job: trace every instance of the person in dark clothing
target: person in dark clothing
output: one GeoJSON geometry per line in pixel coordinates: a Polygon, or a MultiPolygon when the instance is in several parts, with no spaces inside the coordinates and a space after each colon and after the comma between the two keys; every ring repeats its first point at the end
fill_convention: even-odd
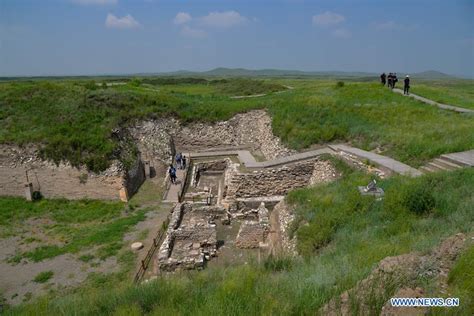
{"type": "Polygon", "coordinates": [[[176,159],[176,165],[178,169],[181,169],[182,161],[182,154],[180,153],[179,152],[176,156],[175,161],[176,159]]]}
{"type": "Polygon", "coordinates": [[[398,79],[396,73],[394,73],[392,79],[392,89],[396,87],[395,86],[398,81],[398,79]]]}
{"type": "Polygon", "coordinates": [[[381,82],[384,87],[386,83],[386,74],[384,73],[382,73],[380,77],[381,82]]]}
{"type": "Polygon", "coordinates": [[[392,88],[392,83],[393,75],[394,74],[390,73],[389,74],[387,77],[387,84],[388,82],[387,86],[390,88],[392,88]]]}
{"type": "Polygon", "coordinates": [[[406,75],[405,79],[404,80],[404,94],[409,95],[410,81],[409,75],[406,75]]]}
{"type": "Polygon", "coordinates": [[[183,155],[182,160],[182,169],[185,169],[186,167],[186,156],[183,155]]]}
{"type": "Polygon", "coordinates": [[[168,172],[169,172],[170,180],[172,184],[176,184],[176,170],[172,164],[170,164],[168,172]]]}

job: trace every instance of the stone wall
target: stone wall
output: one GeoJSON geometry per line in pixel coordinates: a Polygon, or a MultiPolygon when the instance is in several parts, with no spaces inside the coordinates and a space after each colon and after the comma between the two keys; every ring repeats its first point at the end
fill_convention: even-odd
{"type": "Polygon", "coordinates": [[[135,168],[127,178],[122,166],[118,161],[114,161],[108,169],[98,174],[86,171],[86,168],[76,168],[64,163],[58,165],[42,160],[37,157],[35,148],[21,148],[14,146],[0,145],[0,196],[16,196],[25,197],[26,172],[28,172],[28,177],[33,186],[33,191],[40,191],[43,196],[47,198],[56,198],[79,199],[86,198],[93,199],[116,200],[120,199],[120,191],[123,186],[129,187],[134,192],[142,181],[139,169],[143,170],[143,164],[140,162],[135,164],[135,168]]]}
{"type": "Polygon", "coordinates": [[[179,151],[195,151],[210,148],[244,145],[251,147],[254,151],[259,152],[268,160],[289,155],[294,152],[285,147],[272,131],[271,118],[265,110],[254,110],[246,113],[238,114],[226,121],[222,121],[211,124],[198,123],[184,124],[172,118],[151,120],[139,123],[131,129],[131,135],[137,140],[139,149],[145,159],[150,160],[156,159],[166,162],[175,149],[179,151]]]}
{"type": "Polygon", "coordinates": [[[213,207],[195,208],[190,204],[179,204],[174,208],[165,238],[159,250],[157,260],[157,265],[161,271],[173,271],[177,269],[198,269],[204,267],[204,263],[212,257],[216,256],[217,246],[217,236],[216,225],[209,223],[212,214],[224,212],[222,208],[213,207]]]}
{"type": "Polygon", "coordinates": [[[138,191],[138,190],[145,180],[145,176],[144,165],[139,156],[137,159],[132,167],[126,173],[125,179],[125,183],[127,190],[127,192],[130,197],[138,191]]]}
{"type": "Polygon", "coordinates": [[[254,221],[244,221],[241,225],[235,243],[236,247],[241,248],[259,248],[261,242],[264,242],[268,233],[268,230],[258,222],[254,221]]]}
{"type": "Polygon", "coordinates": [[[303,187],[308,185],[313,174],[313,170],[315,165],[323,162],[316,160],[310,160],[289,165],[275,169],[264,169],[248,173],[234,173],[228,183],[226,194],[226,199],[259,197],[274,196],[280,196],[285,195],[292,189],[303,187]]]}

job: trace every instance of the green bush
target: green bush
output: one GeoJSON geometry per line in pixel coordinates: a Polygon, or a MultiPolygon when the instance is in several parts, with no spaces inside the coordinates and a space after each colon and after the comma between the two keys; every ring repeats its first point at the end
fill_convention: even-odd
{"type": "Polygon", "coordinates": [[[36,276],[33,281],[37,283],[44,283],[51,279],[53,277],[54,273],[53,271],[44,271],[36,275],[36,276]]]}
{"type": "Polygon", "coordinates": [[[336,88],[340,88],[344,87],[345,83],[342,81],[338,81],[336,84],[336,88]]]}
{"type": "Polygon", "coordinates": [[[419,181],[411,183],[404,188],[403,195],[403,204],[408,210],[417,214],[423,214],[428,212],[432,210],[435,206],[435,199],[433,195],[433,186],[427,181],[419,181]]]}

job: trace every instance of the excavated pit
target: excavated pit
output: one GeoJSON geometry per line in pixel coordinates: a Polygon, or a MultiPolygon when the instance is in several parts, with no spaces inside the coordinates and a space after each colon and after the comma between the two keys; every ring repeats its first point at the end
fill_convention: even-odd
{"type": "Polygon", "coordinates": [[[188,159],[188,164],[183,181],[183,190],[177,199],[179,202],[171,214],[171,221],[155,262],[159,272],[169,272],[178,270],[201,269],[207,266],[241,264],[260,260],[268,255],[283,252],[291,255],[295,255],[295,242],[289,238],[287,233],[292,217],[292,211],[283,200],[286,194],[291,190],[332,180],[337,177],[336,172],[330,162],[317,157],[288,162],[271,167],[248,168],[239,153],[245,150],[257,160],[271,160],[289,156],[295,152],[284,147],[278,138],[272,134],[271,119],[265,111],[259,110],[237,115],[229,120],[211,125],[201,124],[194,124],[183,126],[177,121],[150,121],[136,127],[132,133],[140,143],[139,147],[143,155],[156,162],[168,163],[173,162],[172,156],[181,151],[188,159]]]}

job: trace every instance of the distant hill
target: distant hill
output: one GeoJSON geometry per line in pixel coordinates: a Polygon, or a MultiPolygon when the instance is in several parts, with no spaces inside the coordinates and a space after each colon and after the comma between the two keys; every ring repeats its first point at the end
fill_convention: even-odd
{"type": "Polygon", "coordinates": [[[455,78],[455,77],[441,72],[432,70],[422,72],[413,74],[412,77],[422,79],[450,79],[455,78]]]}
{"type": "Polygon", "coordinates": [[[207,71],[200,72],[186,71],[181,70],[176,72],[160,73],[154,74],[152,75],[169,76],[198,76],[221,77],[373,77],[378,75],[374,73],[364,72],[352,72],[330,71],[309,71],[291,70],[269,69],[260,69],[256,70],[240,68],[224,68],[217,68],[207,71]]]}
{"type": "MultiPolygon", "coordinates": [[[[199,72],[182,70],[180,71],[164,73],[149,74],[147,75],[168,76],[195,76],[218,77],[309,77],[332,78],[369,78],[378,77],[379,73],[367,72],[355,72],[333,71],[309,71],[291,70],[269,69],[259,69],[255,70],[242,68],[226,68],[220,67],[207,71],[199,72]]],[[[412,77],[418,79],[452,79],[456,77],[438,71],[430,70],[422,72],[408,74],[412,77]]],[[[406,75],[404,72],[397,72],[399,78],[406,75]]]]}
{"type": "MultiPolygon", "coordinates": [[[[102,75],[66,76],[45,76],[23,77],[0,77],[0,81],[28,79],[48,79],[52,78],[56,79],[93,78],[118,78],[139,76],[142,77],[161,76],[178,77],[259,77],[280,77],[303,78],[332,78],[366,80],[372,80],[379,77],[380,73],[366,72],[323,71],[280,70],[282,69],[256,69],[234,68],[225,68],[221,67],[206,71],[192,71],[182,70],[171,72],[149,73],[118,74],[102,75]]],[[[412,78],[429,80],[432,79],[459,79],[459,77],[449,75],[438,71],[430,70],[417,73],[408,73],[412,78]]],[[[406,74],[402,72],[396,72],[399,78],[405,77],[406,74]]]]}

